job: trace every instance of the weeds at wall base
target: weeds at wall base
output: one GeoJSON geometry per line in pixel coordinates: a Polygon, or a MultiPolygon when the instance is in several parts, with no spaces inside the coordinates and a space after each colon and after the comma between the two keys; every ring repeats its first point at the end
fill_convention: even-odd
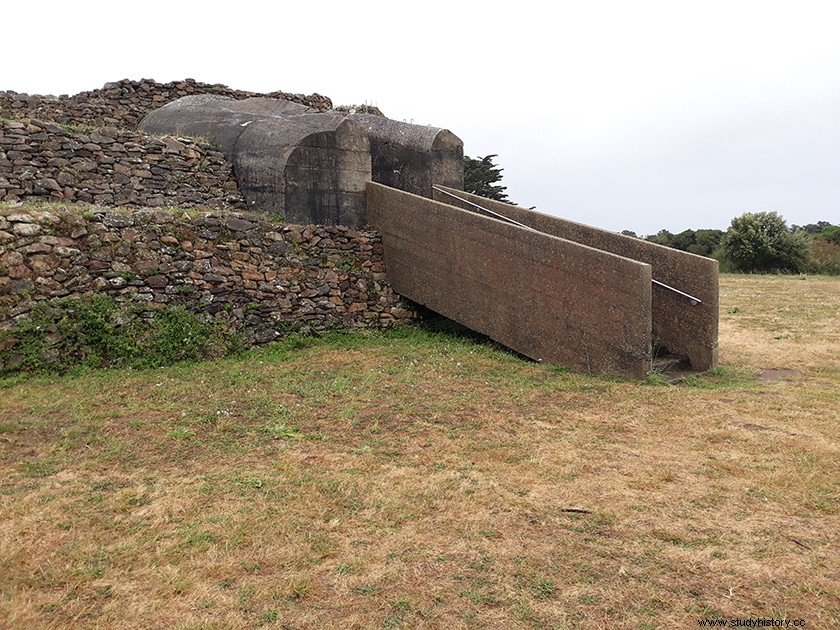
{"type": "Polygon", "coordinates": [[[62,299],[36,305],[29,314],[10,329],[0,332],[0,377],[23,373],[64,373],[92,368],[111,367],[150,368],[166,366],[181,361],[191,361],[228,356],[244,350],[244,342],[240,332],[228,328],[223,324],[181,307],[167,306],[151,310],[141,305],[120,303],[103,293],[84,299],[62,299]]]}

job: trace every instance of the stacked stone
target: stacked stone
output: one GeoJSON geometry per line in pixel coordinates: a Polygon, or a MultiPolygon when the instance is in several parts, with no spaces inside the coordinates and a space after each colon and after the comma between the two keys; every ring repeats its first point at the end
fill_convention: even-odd
{"type": "Polygon", "coordinates": [[[9,329],[39,301],[63,297],[80,298],[104,291],[119,300],[148,304],[150,310],[167,304],[181,305],[211,317],[220,317],[243,332],[252,344],[266,343],[292,331],[322,331],[334,328],[385,328],[415,317],[409,306],[387,286],[379,234],[340,226],[305,226],[277,225],[251,214],[203,212],[191,217],[183,213],[149,209],[124,212],[93,206],[83,213],[59,206],[49,211],[0,209],[0,329],[9,329]]]}
{"type": "Polygon", "coordinates": [[[85,132],[72,132],[55,124],[31,119],[27,121],[8,121],[0,123],[0,201],[17,201],[37,199],[57,201],[65,200],[116,206],[204,205],[214,207],[232,206],[244,208],[231,167],[222,154],[206,142],[197,139],[147,136],[134,131],[105,127],[85,132]]]}
{"type": "MultiPolygon", "coordinates": [[[[163,210],[159,206],[245,208],[229,163],[208,143],[199,139],[145,136],[133,130],[147,112],[185,95],[208,93],[240,98],[263,96],[285,98],[323,111],[333,106],[327,97],[280,93],[263,95],[187,81],[167,84],[126,80],[71,97],[41,97],[0,91],[0,201],[8,202],[0,208],[0,330],[11,330],[36,304],[61,298],[84,299],[101,292],[143,308],[126,309],[127,317],[154,317],[154,311],[167,305],[182,306],[242,331],[251,344],[265,343],[294,331],[314,332],[337,328],[384,328],[413,319],[415,312],[387,285],[379,234],[337,226],[297,226],[272,224],[266,217],[208,210],[163,210]],[[32,200],[51,201],[50,205],[35,209],[15,204],[32,200]],[[118,206],[141,207],[134,211],[116,210],[118,206]]],[[[17,341],[6,337],[5,348],[17,341]]]]}
{"type": "Polygon", "coordinates": [[[84,92],[71,97],[64,95],[59,97],[21,94],[12,91],[0,92],[0,117],[15,119],[30,118],[52,121],[66,125],[109,126],[135,128],[147,113],[183,96],[198,94],[216,94],[238,99],[260,96],[289,100],[322,111],[330,109],[332,104],[329,98],[318,94],[307,95],[287,93],[280,91],[265,94],[231,89],[223,85],[213,85],[197,82],[191,79],[163,84],[147,79],[133,81],[125,80],[107,84],[101,89],[84,92]]]}

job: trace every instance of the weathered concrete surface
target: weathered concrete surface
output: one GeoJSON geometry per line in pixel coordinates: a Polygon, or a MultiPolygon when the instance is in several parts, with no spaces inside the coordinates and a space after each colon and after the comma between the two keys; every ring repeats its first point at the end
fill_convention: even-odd
{"type": "Polygon", "coordinates": [[[432,186],[436,184],[463,189],[463,143],[448,130],[405,123],[369,114],[322,113],[302,105],[279,99],[253,98],[238,100],[223,96],[203,94],[180,98],[148,114],[139,125],[143,131],[204,137],[216,143],[232,164],[243,196],[250,209],[278,214],[293,222],[358,226],[365,225],[364,183],[371,180],[428,197],[432,197],[432,186]]]}
{"type": "MultiPolygon", "coordinates": [[[[665,346],[671,353],[686,356],[694,370],[709,370],[718,364],[719,276],[718,261],[666,247],[503,203],[490,200],[449,188],[449,192],[542,232],[650,265],[653,278],[700,299],[702,303],[694,305],[684,297],[658,286],[653,286],[652,315],[652,342],[655,347],[665,346]]],[[[435,191],[435,198],[462,208],[471,209],[469,205],[435,191]]],[[[582,284],[577,290],[587,290],[582,284]]],[[[601,325],[593,319],[593,326],[601,325]]]]}
{"type": "Polygon", "coordinates": [[[388,281],[397,292],[532,358],[585,371],[643,378],[651,365],[651,278],[649,265],[553,236],[522,228],[494,219],[370,182],[367,188],[367,209],[370,225],[381,233],[388,281]]]}
{"type": "Polygon", "coordinates": [[[357,123],[338,113],[317,113],[304,106],[278,99],[254,98],[239,100],[213,95],[186,96],[148,114],[139,125],[147,133],[165,133],[205,137],[217,144],[232,164],[248,207],[257,211],[278,214],[294,223],[336,224],[360,226],[365,224],[364,185],[371,177],[369,140],[357,123]]]}
{"type": "Polygon", "coordinates": [[[451,132],[445,129],[406,123],[370,114],[349,114],[350,118],[358,123],[366,132],[370,140],[372,164],[372,180],[414,194],[432,198],[432,185],[440,185],[463,190],[464,165],[463,160],[463,142],[451,132]]]}

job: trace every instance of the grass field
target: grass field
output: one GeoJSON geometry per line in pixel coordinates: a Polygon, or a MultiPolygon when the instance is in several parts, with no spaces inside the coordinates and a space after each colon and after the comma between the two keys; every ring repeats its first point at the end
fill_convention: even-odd
{"type": "Polygon", "coordinates": [[[672,386],[590,377],[528,362],[468,339],[415,330],[376,336],[331,336],[319,341],[298,340],[231,360],[145,371],[96,371],[74,376],[9,380],[0,383],[0,628],[641,628],[698,628],[698,618],[804,618],[808,628],[840,628],[840,277],[722,276],[720,369],[672,386]],[[797,370],[782,380],[758,380],[765,368],[797,370]]]}

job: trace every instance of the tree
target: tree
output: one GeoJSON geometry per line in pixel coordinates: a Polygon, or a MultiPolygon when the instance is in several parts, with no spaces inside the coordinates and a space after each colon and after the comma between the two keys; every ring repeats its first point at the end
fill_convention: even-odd
{"type": "Polygon", "coordinates": [[[464,155],[464,190],[486,198],[509,203],[506,192],[506,186],[496,185],[502,178],[502,169],[493,163],[493,158],[499,157],[495,154],[475,159],[464,155]]]}
{"type": "Polygon", "coordinates": [[[829,224],[828,226],[824,227],[817,237],[824,240],[836,245],[840,245],[840,226],[833,225],[829,224]]]}
{"type": "Polygon", "coordinates": [[[669,231],[665,229],[661,229],[657,234],[653,235],[649,235],[645,237],[647,241],[661,245],[670,247],[672,243],[674,235],[669,231]]]}
{"type": "Polygon", "coordinates": [[[826,221],[819,221],[815,224],[808,224],[804,226],[792,225],[790,229],[793,232],[803,231],[809,234],[818,235],[827,228],[832,227],[830,223],[826,221]]]}
{"type": "Polygon", "coordinates": [[[697,230],[687,229],[680,233],[675,234],[663,229],[655,235],[646,236],[647,241],[703,256],[710,256],[717,248],[724,234],[721,230],[705,229],[697,230]]]}
{"type": "Polygon", "coordinates": [[[711,229],[699,229],[694,234],[694,243],[686,250],[692,253],[709,257],[717,250],[724,235],[723,230],[711,229]]]}
{"type": "Polygon", "coordinates": [[[723,239],[722,244],[725,257],[741,272],[759,272],[798,271],[802,268],[808,253],[808,238],[800,233],[792,233],[783,218],[775,212],[760,212],[758,213],[746,213],[732,220],[730,227],[723,239]]]}

